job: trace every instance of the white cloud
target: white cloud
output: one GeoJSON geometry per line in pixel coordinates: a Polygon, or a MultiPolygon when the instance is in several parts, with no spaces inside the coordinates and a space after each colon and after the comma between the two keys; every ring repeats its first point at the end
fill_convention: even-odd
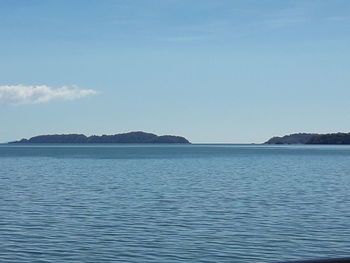
{"type": "Polygon", "coordinates": [[[44,103],[49,102],[55,100],[72,100],[81,98],[90,95],[96,94],[96,91],[89,89],[80,89],[75,86],[64,86],[59,88],[55,88],[44,85],[33,86],[17,85],[4,85],[0,87],[0,104],[31,104],[44,103]]]}

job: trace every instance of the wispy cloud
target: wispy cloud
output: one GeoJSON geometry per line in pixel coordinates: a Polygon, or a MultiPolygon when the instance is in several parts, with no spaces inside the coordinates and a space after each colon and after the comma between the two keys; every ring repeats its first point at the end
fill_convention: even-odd
{"type": "Polygon", "coordinates": [[[280,33],[283,29],[298,28],[314,18],[309,18],[308,12],[310,8],[297,5],[292,7],[266,8],[262,10],[258,8],[238,8],[230,9],[221,17],[215,16],[205,19],[193,21],[191,23],[176,25],[171,28],[167,33],[171,32],[172,35],[161,38],[162,41],[175,42],[184,42],[197,41],[197,42],[205,40],[210,41],[214,41],[222,39],[237,39],[251,35],[257,35],[264,34],[265,31],[280,33]]]}
{"type": "Polygon", "coordinates": [[[329,16],[331,17],[326,17],[326,20],[336,22],[350,22],[350,16],[329,16]]]}
{"type": "Polygon", "coordinates": [[[96,90],[86,89],[80,89],[75,86],[64,86],[59,88],[55,88],[44,85],[33,86],[19,85],[4,85],[0,87],[0,104],[33,104],[44,103],[56,100],[73,100],[81,98],[90,95],[96,94],[96,90]]]}
{"type": "Polygon", "coordinates": [[[207,39],[207,37],[201,36],[173,36],[169,37],[165,37],[159,39],[162,41],[169,42],[190,42],[199,41],[207,39]]]}

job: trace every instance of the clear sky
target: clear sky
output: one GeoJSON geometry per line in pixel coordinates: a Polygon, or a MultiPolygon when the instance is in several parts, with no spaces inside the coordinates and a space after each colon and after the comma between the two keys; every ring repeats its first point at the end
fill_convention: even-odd
{"type": "Polygon", "coordinates": [[[282,135],[297,132],[350,132],[350,0],[112,0],[55,0],[0,0],[0,142],[42,134],[59,133],[110,134],[138,130],[164,134],[182,135],[194,142],[220,142],[239,143],[262,142],[275,135],[282,135]]]}

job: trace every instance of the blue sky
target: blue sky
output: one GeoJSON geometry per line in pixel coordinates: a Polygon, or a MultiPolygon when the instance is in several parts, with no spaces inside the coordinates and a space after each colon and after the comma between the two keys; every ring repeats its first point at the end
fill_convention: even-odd
{"type": "Polygon", "coordinates": [[[182,135],[194,142],[220,142],[239,143],[262,142],[275,135],[282,135],[297,132],[350,132],[350,73],[350,1],[346,0],[167,0],[136,0],[72,1],[0,0],[0,142],[42,134],[61,133],[108,134],[138,130],[164,134],[182,135]]]}

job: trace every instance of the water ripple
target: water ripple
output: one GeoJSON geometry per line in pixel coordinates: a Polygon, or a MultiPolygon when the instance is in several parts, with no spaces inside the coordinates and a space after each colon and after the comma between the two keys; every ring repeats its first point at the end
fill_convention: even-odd
{"type": "Polygon", "coordinates": [[[209,262],[269,262],[327,257],[349,256],[350,216],[350,148],[265,147],[221,146],[193,146],[179,147],[162,146],[152,147],[0,147],[0,262],[209,262]]]}

